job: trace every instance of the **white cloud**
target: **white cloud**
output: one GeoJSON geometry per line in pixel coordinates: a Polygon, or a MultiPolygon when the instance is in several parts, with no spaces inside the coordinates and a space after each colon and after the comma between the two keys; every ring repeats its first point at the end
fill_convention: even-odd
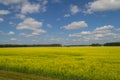
{"type": "Polygon", "coordinates": [[[25,5],[24,3],[21,9],[21,13],[25,14],[28,13],[32,13],[39,12],[40,8],[40,5],[39,4],[35,4],[27,3],[25,5]]]}
{"type": "Polygon", "coordinates": [[[48,2],[48,0],[39,0],[39,2],[37,3],[33,3],[27,2],[22,5],[21,10],[22,15],[23,14],[32,13],[36,13],[42,11],[42,12],[46,12],[47,11],[47,7],[46,6],[48,2]]]}
{"type": "Polygon", "coordinates": [[[10,11],[6,10],[0,10],[0,15],[6,15],[10,13],[10,11]]]}
{"type": "Polygon", "coordinates": [[[104,26],[94,29],[98,31],[99,30],[106,30],[114,28],[114,26],[110,25],[106,25],[108,26],[104,26]]]}
{"type": "Polygon", "coordinates": [[[82,31],[81,34],[84,35],[88,35],[92,33],[89,31],[82,31]]]}
{"type": "Polygon", "coordinates": [[[8,34],[10,35],[14,35],[15,33],[12,31],[11,30],[8,34]]]}
{"type": "Polygon", "coordinates": [[[80,21],[76,22],[73,22],[67,25],[62,27],[63,28],[67,30],[72,30],[76,29],[83,28],[88,26],[86,22],[84,21],[80,21]]]}
{"type": "Polygon", "coordinates": [[[48,0],[37,0],[37,3],[33,3],[29,0],[0,0],[0,3],[6,5],[13,5],[11,7],[10,9],[13,9],[15,11],[19,11],[20,10],[22,14],[33,13],[40,12],[38,11],[46,12],[47,11],[47,7],[46,6],[48,2],[48,0]],[[16,4],[14,5],[11,4],[16,4]]]}
{"type": "Polygon", "coordinates": [[[3,22],[5,20],[2,18],[0,18],[0,22],[3,22]]]}
{"type": "Polygon", "coordinates": [[[79,12],[80,11],[77,5],[71,5],[70,8],[71,14],[73,15],[79,12]]]}
{"type": "Polygon", "coordinates": [[[18,39],[14,38],[9,39],[12,41],[16,41],[18,39]]]}
{"type": "Polygon", "coordinates": [[[92,31],[83,31],[79,33],[69,34],[69,37],[74,37],[82,39],[88,41],[102,40],[104,41],[107,40],[105,41],[110,40],[116,40],[120,39],[120,35],[119,37],[120,34],[116,32],[115,32],[113,28],[115,27],[111,25],[107,25],[105,26],[99,27],[95,29],[92,31]]]}
{"type": "Polygon", "coordinates": [[[0,4],[1,3],[5,5],[16,4],[26,2],[29,0],[0,0],[0,4]]]}
{"type": "Polygon", "coordinates": [[[36,36],[46,32],[45,30],[39,29],[37,30],[36,30],[32,32],[32,36],[36,36]]]}
{"type": "Polygon", "coordinates": [[[72,15],[68,14],[65,14],[64,17],[70,17],[72,15]]]}
{"type": "Polygon", "coordinates": [[[6,36],[13,35],[16,34],[12,31],[6,32],[8,33],[1,31],[0,30],[0,34],[6,36]]]}
{"type": "Polygon", "coordinates": [[[34,30],[38,29],[42,26],[42,22],[37,21],[32,18],[26,18],[23,22],[19,23],[17,27],[18,30],[25,30],[23,29],[30,30],[34,30]]]}
{"type": "Polygon", "coordinates": [[[92,31],[83,31],[79,33],[71,34],[70,35],[71,38],[72,36],[75,37],[76,36],[77,37],[85,35],[88,35],[93,36],[91,35],[96,36],[100,36],[105,35],[103,36],[110,34],[111,34],[111,29],[115,27],[114,26],[108,25],[100,27],[99,27],[95,29],[92,31]]]}
{"type": "Polygon", "coordinates": [[[17,27],[18,30],[29,30],[34,31],[30,34],[23,34],[21,35],[28,36],[29,35],[30,36],[34,36],[39,35],[46,32],[46,31],[41,29],[42,25],[42,22],[37,21],[32,18],[26,18],[23,22],[19,23],[17,27]]]}
{"type": "Polygon", "coordinates": [[[115,10],[119,10],[120,8],[120,0],[96,0],[92,2],[89,2],[87,6],[88,7],[88,11],[87,9],[86,13],[90,13],[100,11],[106,11],[115,10]]]}
{"type": "Polygon", "coordinates": [[[5,5],[9,5],[14,4],[16,5],[12,5],[11,8],[12,9],[14,9],[14,11],[19,11],[20,10],[22,14],[33,13],[39,12],[41,9],[42,12],[46,12],[47,8],[46,10],[46,6],[48,2],[48,0],[38,0],[38,3],[32,3],[28,0],[0,0],[0,4],[1,3],[5,5]]]}
{"type": "Polygon", "coordinates": [[[96,34],[102,34],[111,33],[111,29],[113,29],[115,27],[111,25],[107,25],[105,26],[99,27],[94,30],[93,33],[96,34]]]}

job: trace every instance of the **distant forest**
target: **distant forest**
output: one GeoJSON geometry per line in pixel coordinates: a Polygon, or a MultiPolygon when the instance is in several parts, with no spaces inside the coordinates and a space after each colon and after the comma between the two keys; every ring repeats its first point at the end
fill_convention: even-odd
{"type": "Polygon", "coordinates": [[[0,44],[1,49],[3,46],[3,48],[6,47],[64,47],[62,46],[69,47],[73,47],[77,46],[75,47],[84,46],[120,46],[120,42],[110,42],[108,43],[101,44],[97,43],[94,43],[90,45],[69,45],[55,44],[34,44],[30,45],[24,44],[0,44]]]}
{"type": "Polygon", "coordinates": [[[89,45],[91,46],[120,46],[120,42],[108,42],[110,43],[99,44],[97,43],[89,45]]]}
{"type": "Polygon", "coordinates": [[[39,45],[35,44],[30,44],[32,45],[24,44],[0,44],[0,47],[61,47],[63,45],[59,44],[37,44],[39,45]]]}

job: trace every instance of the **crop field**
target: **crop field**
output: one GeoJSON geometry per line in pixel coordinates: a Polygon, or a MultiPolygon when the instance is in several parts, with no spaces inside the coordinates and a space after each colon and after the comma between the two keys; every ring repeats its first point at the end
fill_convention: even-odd
{"type": "MultiPolygon", "coordinates": [[[[10,75],[3,76],[1,74],[5,73],[8,74],[7,72],[15,72],[16,74],[19,73],[24,75],[23,77],[26,75],[33,75],[38,77],[41,76],[49,79],[43,79],[46,80],[120,80],[120,47],[51,47],[47,48],[43,47],[39,48],[34,48],[30,47],[32,48],[0,48],[0,79],[1,77],[3,78],[10,75]]],[[[15,80],[43,80],[39,78],[34,78],[22,79],[22,76],[21,76],[16,79],[15,80]]],[[[13,80],[15,79],[6,79],[7,80],[13,80]]],[[[10,76],[14,76],[15,78],[15,74],[10,76]]],[[[2,79],[2,80],[6,80],[4,79],[2,79]]]]}

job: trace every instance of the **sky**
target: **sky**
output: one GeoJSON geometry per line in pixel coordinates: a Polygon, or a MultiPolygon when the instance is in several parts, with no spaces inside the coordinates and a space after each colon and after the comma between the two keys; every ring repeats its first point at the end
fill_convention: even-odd
{"type": "Polygon", "coordinates": [[[120,0],[0,0],[0,44],[54,44],[75,45],[79,45],[97,43],[115,42],[119,42],[120,40],[120,0]]]}

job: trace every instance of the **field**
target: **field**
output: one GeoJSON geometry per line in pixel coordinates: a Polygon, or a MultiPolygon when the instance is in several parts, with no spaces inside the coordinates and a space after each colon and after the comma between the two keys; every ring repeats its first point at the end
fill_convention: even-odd
{"type": "Polygon", "coordinates": [[[0,48],[0,80],[120,80],[120,47],[62,47],[46,48],[42,47],[40,48],[0,48]]]}

